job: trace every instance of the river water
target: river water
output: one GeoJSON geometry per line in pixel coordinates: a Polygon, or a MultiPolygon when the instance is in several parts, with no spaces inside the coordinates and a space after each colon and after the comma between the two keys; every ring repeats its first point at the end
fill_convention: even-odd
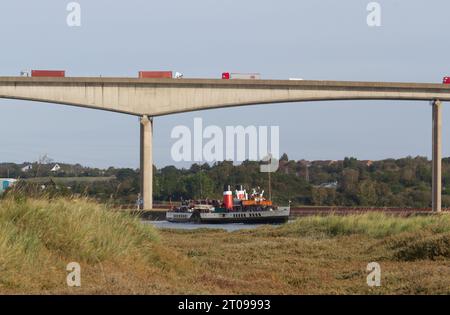
{"type": "Polygon", "coordinates": [[[227,224],[206,224],[184,223],[174,223],[166,221],[142,221],[146,224],[151,224],[157,228],[166,229],[181,229],[188,230],[201,229],[199,228],[206,229],[222,229],[231,232],[241,230],[250,229],[254,229],[260,226],[264,226],[264,224],[237,224],[233,223],[227,224]]]}

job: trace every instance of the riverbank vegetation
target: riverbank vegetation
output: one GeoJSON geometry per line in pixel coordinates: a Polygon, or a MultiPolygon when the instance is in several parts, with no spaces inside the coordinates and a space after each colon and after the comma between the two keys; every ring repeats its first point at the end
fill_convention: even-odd
{"type": "Polygon", "coordinates": [[[157,286],[172,280],[166,270],[176,273],[188,268],[189,263],[161,246],[158,232],[151,226],[142,224],[138,218],[133,218],[126,214],[107,210],[105,206],[81,199],[28,199],[20,197],[0,200],[0,293],[35,293],[76,292],[80,290],[68,291],[66,281],[66,266],[72,262],[80,263],[82,272],[82,292],[97,293],[106,293],[132,289],[122,286],[124,281],[131,281],[135,276],[144,279],[153,277],[160,282],[154,287],[150,285],[145,289],[155,293],[166,290],[157,286]]]}
{"type": "Polygon", "coordinates": [[[422,216],[404,218],[375,214],[302,218],[282,226],[265,226],[254,229],[229,232],[217,229],[183,230],[158,230],[125,213],[109,210],[106,206],[84,199],[30,199],[11,196],[0,201],[0,293],[62,294],[113,294],[120,293],[143,294],[383,294],[450,294],[450,214],[422,216]],[[68,288],[66,265],[71,262],[78,262],[81,266],[81,288],[68,288]],[[366,266],[371,262],[378,262],[381,267],[381,287],[368,287],[366,266]]]}

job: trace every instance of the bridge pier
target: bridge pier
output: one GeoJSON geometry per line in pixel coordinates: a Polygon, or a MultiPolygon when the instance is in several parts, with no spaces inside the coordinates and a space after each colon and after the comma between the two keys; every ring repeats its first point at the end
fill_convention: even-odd
{"type": "Polygon", "coordinates": [[[141,197],[143,200],[143,210],[153,210],[153,147],[152,149],[153,141],[153,119],[147,115],[143,115],[140,120],[140,161],[141,183],[141,197]]]}
{"type": "Polygon", "coordinates": [[[432,208],[433,212],[441,212],[441,204],[442,182],[442,121],[441,112],[442,112],[440,100],[434,100],[432,103],[432,208]]]}

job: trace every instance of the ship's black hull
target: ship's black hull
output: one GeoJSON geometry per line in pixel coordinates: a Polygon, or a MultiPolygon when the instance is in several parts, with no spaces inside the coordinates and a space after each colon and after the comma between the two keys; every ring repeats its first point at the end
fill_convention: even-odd
{"type": "Polygon", "coordinates": [[[280,217],[273,216],[275,217],[269,217],[241,218],[217,218],[201,219],[196,223],[213,224],[221,224],[232,223],[253,224],[280,224],[288,222],[289,218],[290,217],[282,216],[278,216],[280,217]]]}
{"type": "Polygon", "coordinates": [[[205,212],[195,211],[192,213],[180,213],[168,212],[166,215],[168,222],[188,222],[202,224],[223,224],[232,223],[255,224],[276,224],[285,223],[289,220],[290,212],[290,208],[282,208],[282,209],[267,211],[260,211],[256,212],[252,211],[236,212],[205,212]]]}

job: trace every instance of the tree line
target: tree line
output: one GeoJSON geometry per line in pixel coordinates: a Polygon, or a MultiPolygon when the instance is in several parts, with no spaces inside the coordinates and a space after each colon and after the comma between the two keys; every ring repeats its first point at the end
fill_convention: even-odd
{"type": "MultiPolygon", "coordinates": [[[[279,160],[279,169],[270,176],[272,199],[278,204],[287,204],[290,200],[293,206],[308,205],[325,206],[421,207],[431,207],[431,178],[432,168],[431,163],[426,157],[409,157],[398,159],[388,159],[377,161],[361,161],[351,157],[338,161],[291,161],[285,153],[279,160]]],[[[111,168],[104,170],[84,167],[77,165],[60,164],[61,170],[56,173],[50,172],[51,165],[40,166],[37,175],[35,170],[22,172],[23,165],[9,164],[0,164],[0,177],[24,178],[21,185],[29,187],[34,185],[35,190],[61,194],[83,195],[95,198],[101,201],[112,201],[123,204],[131,204],[136,202],[140,189],[140,175],[138,169],[118,168],[111,168]],[[81,180],[81,178],[92,178],[92,180],[81,180]],[[37,176],[40,181],[33,181],[37,176]]],[[[260,172],[260,162],[247,161],[235,166],[231,161],[223,161],[212,164],[194,164],[189,168],[180,169],[173,166],[168,166],[158,169],[154,166],[154,202],[164,202],[194,199],[221,199],[224,185],[236,185],[241,184],[248,189],[259,187],[265,190],[267,196],[269,189],[269,174],[260,172]]],[[[450,158],[444,158],[443,163],[443,207],[450,207],[450,158]]]]}

